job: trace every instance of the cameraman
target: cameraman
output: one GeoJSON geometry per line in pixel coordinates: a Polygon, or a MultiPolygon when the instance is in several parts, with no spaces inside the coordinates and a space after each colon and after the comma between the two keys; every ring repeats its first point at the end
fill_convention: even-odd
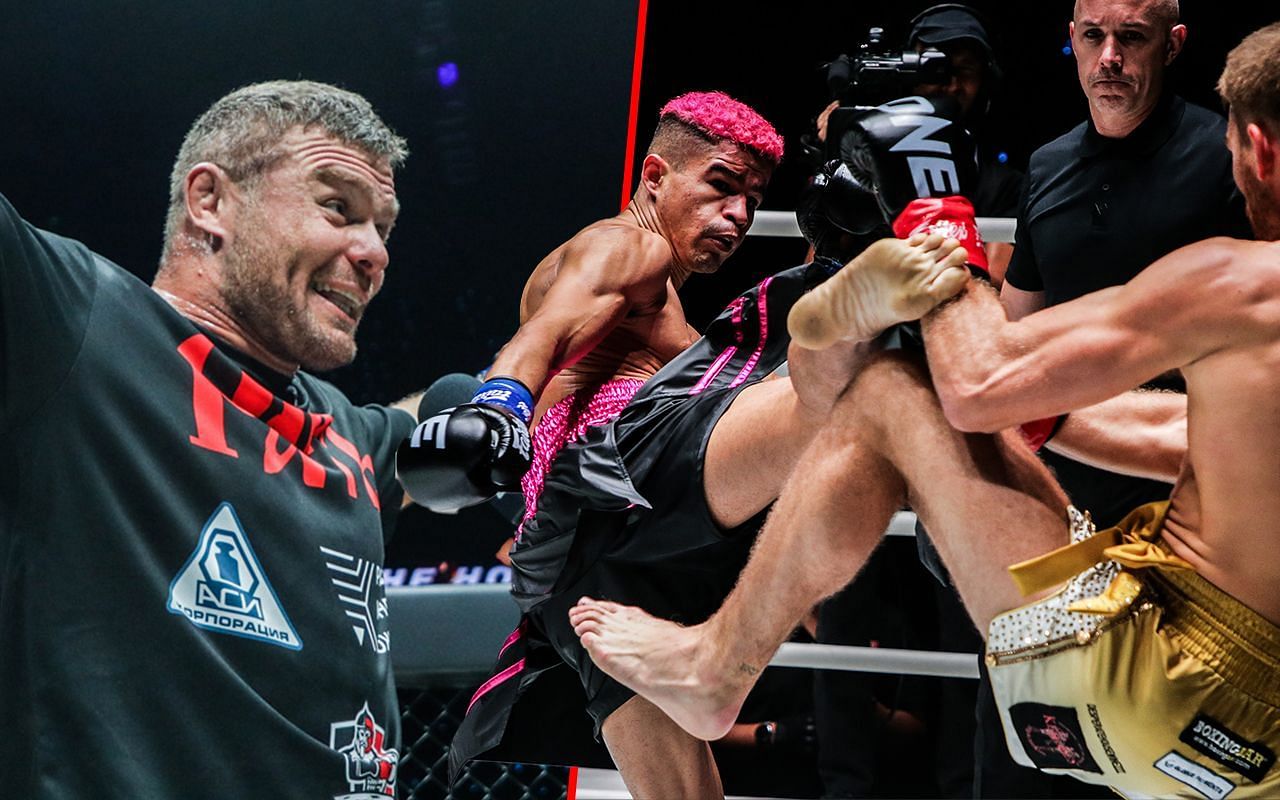
{"type": "MultiPolygon", "coordinates": [[[[987,30],[975,11],[967,6],[949,3],[930,7],[913,18],[905,46],[919,54],[932,47],[947,56],[948,68],[945,82],[919,83],[910,88],[910,93],[926,95],[945,95],[954,99],[959,106],[961,120],[976,140],[979,162],[978,181],[970,198],[979,216],[1016,217],[1025,181],[1023,173],[1001,162],[992,147],[986,146],[983,136],[987,112],[1001,76],[987,30]]],[[[986,247],[993,283],[1000,284],[1012,253],[1011,244],[987,242],[986,247]]],[[[830,114],[842,104],[840,99],[831,102],[818,116],[816,125],[817,139],[825,144],[830,114]]]]}

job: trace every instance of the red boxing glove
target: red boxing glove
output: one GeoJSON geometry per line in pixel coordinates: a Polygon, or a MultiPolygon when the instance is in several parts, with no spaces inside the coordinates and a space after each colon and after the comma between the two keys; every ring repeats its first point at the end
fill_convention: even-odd
{"type": "Polygon", "coordinates": [[[1058,432],[1066,418],[1065,414],[1046,418],[1024,423],[1020,426],[1020,431],[1024,439],[1034,452],[1038,452],[1043,446],[1048,441],[1058,432]]]}
{"type": "Polygon", "coordinates": [[[910,202],[893,223],[892,228],[899,239],[906,239],[917,233],[938,233],[958,240],[968,253],[968,266],[982,277],[989,279],[989,267],[982,240],[976,224],[974,209],[970,201],[958,195],[943,197],[918,198],[910,202]]]}

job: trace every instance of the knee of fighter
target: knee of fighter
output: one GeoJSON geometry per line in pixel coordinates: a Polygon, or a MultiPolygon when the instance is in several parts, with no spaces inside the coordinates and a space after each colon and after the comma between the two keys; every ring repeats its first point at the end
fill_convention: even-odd
{"type": "Polygon", "coordinates": [[[893,350],[882,350],[873,354],[845,392],[841,399],[863,417],[882,418],[900,418],[902,406],[914,392],[923,387],[931,388],[931,383],[922,352],[897,349],[893,350]]]}
{"type": "Polygon", "coordinates": [[[884,356],[881,352],[869,357],[864,367],[842,391],[833,404],[822,439],[826,451],[830,453],[838,449],[843,441],[855,446],[860,446],[877,437],[875,432],[881,429],[887,418],[887,405],[892,403],[890,394],[879,391],[874,385],[881,382],[872,375],[869,379],[866,371],[870,368],[874,374],[882,370],[878,365],[884,356]]]}

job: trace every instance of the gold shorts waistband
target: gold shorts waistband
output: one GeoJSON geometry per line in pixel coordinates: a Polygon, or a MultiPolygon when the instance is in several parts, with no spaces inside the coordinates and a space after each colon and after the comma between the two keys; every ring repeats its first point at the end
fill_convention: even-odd
{"type": "Polygon", "coordinates": [[[1273,706],[1280,706],[1280,628],[1196,573],[1189,563],[1173,554],[1160,535],[1168,508],[1168,500],[1138,507],[1115,526],[1031,560],[1011,566],[1009,570],[1025,593],[1041,590],[1103,562],[1114,561],[1121,569],[1101,598],[1071,605],[1072,610],[1093,611],[1107,615],[1121,612],[1141,594],[1150,594],[1163,611],[1160,626],[1210,669],[1246,693],[1273,706]]]}
{"type": "Polygon", "coordinates": [[[1193,571],[1187,570],[1153,570],[1142,577],[1156,595],[1163,610],[1162,628],[1192,655],[1239,690],[1274,707],[1280,707],[1280,629],[1252,610],[1193,571]]]}

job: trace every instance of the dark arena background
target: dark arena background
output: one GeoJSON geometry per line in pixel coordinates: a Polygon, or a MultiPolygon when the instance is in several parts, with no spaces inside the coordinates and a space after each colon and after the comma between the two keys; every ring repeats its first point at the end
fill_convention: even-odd
{"type": "MultiPolygon", "coordinates": [[[[159,255],[169,169],[188,124],[212,101],[237,86],[265,79],[309,77],[361,92],[410,144],[412,155],[396,181],[403,209],[390,244],[391,264],[384,290],[362,324],[357,362],[328,376],[358,402],[392,401],[423,387],[447,372],[481,372],[515,329],[523,279],[544,254],[586,224],[619,210],[626,164],[639,165],[660,104],[678,92],[719,88],[757,107],[787,138],[787,160],[775,175],[763,208],[792,210],[810,168],[797,146],[827,99],[823,65],[841,53],[851,53],[872,24],[885,28],[887,42],[901,42],[909,19],[928,2],[791,2],[763,4],[619,0],[387,0],[361,4],[328,0],[252,2],[8,0],[0,8],[1,191],[33,224],[82,241],[149,282],[159,255]],[[636,110],[635,150],[627,152],[639,10],[645,13],[636,110]]],[[[1085,106],[1066,41],[1070,1],[972,2],[988,19],[1004,77],[994,96],[986,140],[1022,168],[1033,150],[1085,119],[1085,106]]],[[[389,585],[507,581],[508,574],[492,555],[513,526],[488,505],[448,517],[413,508],[403,515],[386,563],[389,585]]],[[[1247,33],[1280,16],[1277,0],[1183,0],[1188,42],[1172,73],[1176,89],[1194,103],[1219,109],[1213,87],[1226,53],[1247,33]]],[[[702,328],[730,298],[768,273],[801,262],[806,248],[800,239],[751,238],[716,277],[695,277],[682,291],[692,324],[702,328]]]]}

